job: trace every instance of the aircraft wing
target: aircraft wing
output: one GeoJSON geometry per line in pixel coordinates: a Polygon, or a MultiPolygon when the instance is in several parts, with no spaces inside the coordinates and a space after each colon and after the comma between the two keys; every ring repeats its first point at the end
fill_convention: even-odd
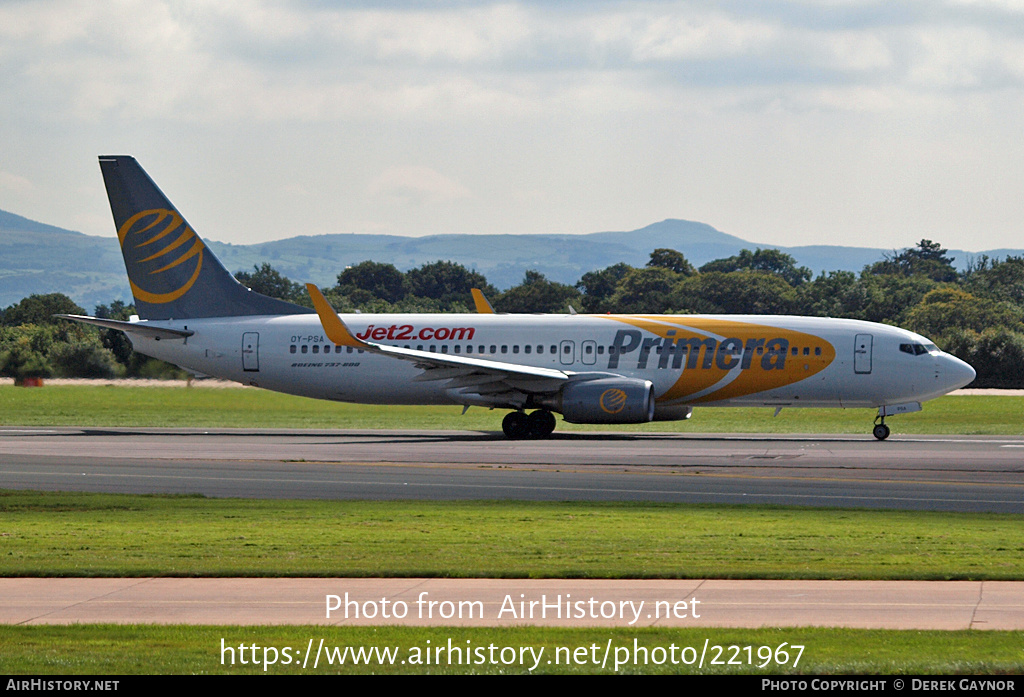
{"type": "Polygon", "coordinates": [[[316,285],[305,284],[328,339],[338,345],[347,346],[413,363],[422,373],[414,379],[421,382],[427,381],[448,380],[447,389],[457,389],[465,398],[465,403],[522,406],[528,394],[549,394],[559,391],[572,374],[561,370],[523,365],[470,357],[436,353],[384,345],[359,339],[347,327],[316,285]]]}

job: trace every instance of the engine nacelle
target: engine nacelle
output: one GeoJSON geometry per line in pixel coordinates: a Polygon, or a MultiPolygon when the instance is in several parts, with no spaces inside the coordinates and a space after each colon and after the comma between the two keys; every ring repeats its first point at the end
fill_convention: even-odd
{"type": "Polygon", "coordinates": [[[560,409],[565,421],[572,423],[600,424],[643,423],[653,420],[655,401],[653,391],[653,385],[650,381],[625,378],[610,377],[599,379],[571,382],[562,389],[560,409]]]}

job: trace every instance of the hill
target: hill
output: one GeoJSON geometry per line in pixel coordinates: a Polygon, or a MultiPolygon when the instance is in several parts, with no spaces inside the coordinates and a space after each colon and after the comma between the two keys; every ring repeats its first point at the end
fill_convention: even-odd
{"type": "MultiPolygon", "coordinates": [[[[492,284],[502,289],[520,283],[526,270],[535,269],[554,281],[573,284],[586,272],[623,262],[639,267],[646,263],[652,249],[664,247],[680,250],[695,266],[738,253],[742,248],[771,247],[721,232],[703,222],[669,219],[633,231],[603,232],[579,235],[440,235],[409,237],[390,235],[340,234],[295,237],[246,246],[205,240],[230,271],[249,270],[265,261],[293,280],[333,286],[339,273],[347,266],[366,260],[391,263],[404,270],[441,259],[455,261],[484,274],[492,284]]],[[[64,292],[89,311],[97,304],[131,299],[120,253],[114,238],[85,235],[0,211],[0,309],[34,293],[64,292]]],[[[798,247],[778,247],[815,272],[838,270],[858,271],[893,250],[819,245],[798,247]]],[[[950,250],[961,269],[973,254],[950,250]]],[[[989,257],[1024,254],[1024,250],[993,250],[989,257]]]]}

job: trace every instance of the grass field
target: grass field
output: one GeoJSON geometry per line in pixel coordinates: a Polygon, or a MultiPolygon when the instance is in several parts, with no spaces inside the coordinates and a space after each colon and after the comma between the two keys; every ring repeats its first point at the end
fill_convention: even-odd
{"type": "MultiPolygon", "coordinates": [[[[460,407],[369,406],[326,402],[254,389],[235,389],[100,386],[51,386],[27,389],[3,384],[0,388],[0,425],[38,426],[59,425],[142,427],[235,427],[425,429],[499,431],[503,411],[472,408],[463,416],[460,407]]],[[[558,429],[567,431],[704,432],[807,433],[870,433],[875,410],[786,409],[776,418],[771,408],[697,408],[689,421],[620,426],[572,425],[559,421],[558,429]]],[[[1024,435],[1024,396],[948,396],[926,403],[922,412],[889,418],[894,433],[1024,435]]]]}
{"type": "Polygon", "coordinates": [[[929,579],[1024,580],[1024,552],[1019,515],[969,514],[640,503],[538,502],[303,501],[216,499],[193,497],[3,491],[0,495],[0,530],[4,549],[0,570],[3,576],[213,576],[665,578],[929,579]]]}

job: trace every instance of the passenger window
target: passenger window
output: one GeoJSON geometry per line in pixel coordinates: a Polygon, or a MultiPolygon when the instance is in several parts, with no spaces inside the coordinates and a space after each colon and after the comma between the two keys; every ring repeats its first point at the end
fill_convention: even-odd
{"type": "Polygon", "coordinates": [[[294,354],[295,353],[297,352],[297,346],[295,345],[291,345],[290,348],[290,353],[294,354]]]}
{"type": "Polygon", "coordinates": [[[550,353],[553,354],[557,354],[557,346],[553,345],[551,345],[550,348],[550,353]]]}
{"type": "Polygon", "coordinates": [[[495,345],[491,345],[490,348],[490,352],[491,354],[495,354],[497,352],[497,348],[495,345]]]}
{"type": "Polygon", "coordinates": [[[312,351],[314,354],[318,354],[319,352],[320,347],[317,343],[312,346],[312,351]]]}
{"type": "Polygon", "coordinates": [[[810,354],[810,347],[804,347],[803,350],[803,355],[805,356],[809,356],[810,354]]]}
{"type": "Polygon", "coordinates": [[[446,345],[441,345],[441,353],[446,354],[448,353],[448,346],[446,345]]]}
{"type": "Polygon", "coordinates": [[[501,348],[501,352],[502,354],[506,354],[508,351],[508,346],[506,345],[502,345],[501,348]]]}
{"type": "Polygon", "coordinates": [[[815,356],[820,356],[822,352],[822,351],[821,347],[815,347],[815,356]]]}
{"type": "Polygon", "coordinates": [[[458,354],[461,353],[461,348],[459,345],[455,345],[454,348],[454,353],[458,354]]]}
{"type": "Polygon", "coordinates": [[[530,354],[532,350],[532,346],[530,345],[525,345],[524,348],[524,353],[529,354],[530,354]]]}
{"type": "Polygon", "coordinates": [[[519,352],[519,345],[513,345],[512,348],[512,353],[514,354],[518,354],[519,352]]]}
{"type": "Polygon", "coordinates": [[[301,353],[306,354],[308,351],[308,345],[302,345],[301,348],[301,353]]]}

